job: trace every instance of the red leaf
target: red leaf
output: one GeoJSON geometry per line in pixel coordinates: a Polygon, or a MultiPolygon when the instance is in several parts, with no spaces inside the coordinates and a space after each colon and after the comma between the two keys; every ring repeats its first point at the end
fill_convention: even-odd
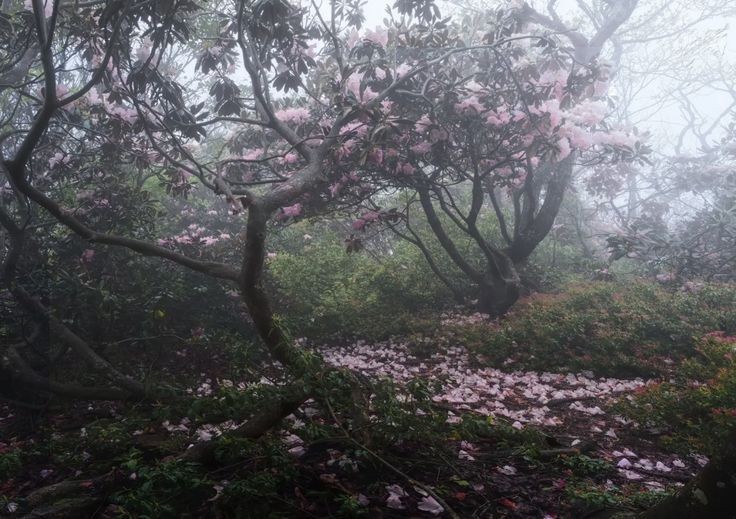
{"type": "Polygon", "coordinates": [[[516,509],[518,505],[513,501],[507,498],[502,498],[497,502],[503,506],[511,510],[515,510],[516,509]]]}

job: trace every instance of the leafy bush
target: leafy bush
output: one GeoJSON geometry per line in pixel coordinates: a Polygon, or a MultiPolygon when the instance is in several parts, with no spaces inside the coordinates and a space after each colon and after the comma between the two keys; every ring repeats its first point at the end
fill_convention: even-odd
{"type": "Polygon", "coordinates": [[[698,358],[689,359],[675,377],[666,382],[649,387],[634,400],[622,402],[621,407],[623,411],[644,426],[663,429],[668,433],[661,438],[667,445],[685,453],[696,451],[711,455],[720,453],[724,446],[729,446],[736,432],[736,336],[729,336],[721,332],[707,334],[697,341],[698,358]]]}
{"type": "Polygon", "coordinates": [[[375,339],[409,331],[418,313],[453,303],[450,293],[427,268],[423,260],[408,246],[398,246],[393,255],[376,260],[366,254],[347,254],[344,249],[333,242],[319,245],[306,244],[301,252],[280,252],[268,262],[271,279],[278,289],[279,312],[283,315],[286,325],[296,334],[306,334],[312,337],[324,337],[337,333],[345,335],[355,334],[367,339],[375,339]]]}
{"type": "Polygon", "coordinates": [[[666,373],[672,365],[695,352],[696,344],[693,338],[717,329],[731,334],[736,328],[736,316],[731,310],[736,304],[736,288],[731,285],[706,285],[693,292],[671,292],[650,283],[636,282],[625,286],[608,283],[590,283],[573,286],[561,295],[536,295],[521,304],[490,334],[486,324],[449,328],[455,338],[487,357],[494,365],[508,360],[532,369],[590,369],[605,375],[649,375],[666,373]]]}

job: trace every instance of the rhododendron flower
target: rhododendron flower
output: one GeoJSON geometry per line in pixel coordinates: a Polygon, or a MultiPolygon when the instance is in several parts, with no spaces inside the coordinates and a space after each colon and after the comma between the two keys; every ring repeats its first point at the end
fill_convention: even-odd
{"type": "Polygon", "coordinates": [[[108,114],[117,117],[126,123],[131,124],[135,123],[138,117],[138,114],[136,110],[132,108],[128,108],[121,106],[114,106],[107,109],[108,114]]]}
{"type": "Polygon", "coordinates": [[[60,99],[66,97],[69,92],[69,89],[66,85],[62,84],[57,84],[56,87],[56,95],[57,99],[60,99]]]}
{"type": "Polygon", "coordinates": [[[293,456],[298,457],[302,456],[306,453],[306,449],[302,446],[300,445],[289,449],[287,452],[293,456]]]}
{"type": "Polygon", "coordinates": [[[280,110],[275,113],[276,117],[284,121],[289,122],[296,124],[302,124],[308,121],[310,116],[310,113],[308,109],[304,107],[295,107],[291,108],[287,108],[280,110]]]}
{"type": "Polygon", "coordinates": [[[497,468],[498,472],[499,472],[506,475],[512,476],[517,474],[517,469],[514,467],[510,465],[505,465],[502,467],[497,468]]]}
{"type": "Polygon", "coordinates": [[[417,120],[414,126],[415,131],[419,133],[423,133],[428,128],[432,126],[433,124],[428,115],[425,114],[417,120]]]}
{"type": "Polygon", "coordinates": [[[400,78],[410,72],[412,68],[410,65],[403,63],[397,67],[395,73],[397,78],[400,78]]]}
{"type": "Polygon", "coordinates": [[[403,498],[409,496],[406,492],[401,486],[397,484],[393,484],[385,487],[389,494],[388,498],[386,499],[386,503],[389,508],[398,509],[404,509],[405,507],[401,500],[403,498]]]}
{"type": "Polygon", "coordinates": [[[589,126],[593,126],[601,122],[605,117],[607,113],[607,108],[605,103],[600,101],[586,101],[577,105],[576,105],[569,111],[568,116],[569,119],[578,124],[589,126]]]}
{"type": "Polygon", "coordinates": [[[383,163],[384,157],[384,153],[382,149],[378,148],[373,148],[369,154],[368,159],[374,164],[379,165],[383,163]]]}
{"type": "Polygon", "coordinates": [[[418,509],[429,513],[433,515],[438,515],[444,511],[444,508],[431,496],[426,496],[421,499],[417,507],[418,509]]]}
{"type": "Polygon", "coordinates": [[[431,144],[427,142],[422,142],[412,146],[411,149],[412,152],[419,155],[423,155],[430,152],[431,150],[431,144]]]}
{"type": "Polygon", "coordinates": [[[48,163],[49,167],[53,169],[56,165],[61,164],[67,164],[70,162],[71,158],[61,152],[57,152],[49,159],[48,163]]]}
{"type": "Polygon", "coordinates": [[[282,207],[282,212],[285,217],[295,217],[299,216],[302,212],[303,207],[301,203],[296,203],[291,206],[282,207]]]}
{"type": "Polygon", "coordinates": [[[136,51],[136,56],[140,62],[147,62],[151,54],[153,43],[149,37],[144,37],[141,45],[136,51]]]}
{"type": "Polygon", "coordinates": [[[406,163],[401,166],[401,173],[408,176],[412,175],[416,170],[416,168],[412,165],[408,163],[406,163]]]}
{"type": "Polygon", "coordinates": [[[463,114],[473,113],[480,114],[485,110],[485,106],[481,103],[477,96],[474,95],[460,102],[455,104],[455,109],[458,113],[463,114]]]}
{"type": "Polygon", "coordinates": [[[363,38],[384,47],[388,44],[388,33],[385,27],[376,26],[375,30],[367,30],[363,38]]]}
{"type": "Polygon", "coordinates": [[[86,249],[82,254],[80,259],[83,263],[87,263],[87,264],[91,263],[94,257],[95,253],[95,251],[91,249],[86,249]]]}
{"type": "Polygon", "coordinates": [[[627,469],[631,467],[633,467],[632,466],[631,462],[627,459],[626,458],[622,458],[617,464],[617,468],[627,469]]]}
{"type": "Polygon", "coordinates": [[[285,155],[285,156],[281,158],[281,162],[284,164],[293,164],[298,162],[299,160],[299,155],[295,153],[291,152],[285,155]]]}

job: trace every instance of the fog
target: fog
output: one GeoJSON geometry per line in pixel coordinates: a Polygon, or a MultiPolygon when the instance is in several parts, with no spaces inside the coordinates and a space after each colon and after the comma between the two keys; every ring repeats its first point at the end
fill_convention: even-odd
{"type": "Polygon", "coordinates": [[[542,518],[733,519],[736,502],[736,34],[734,0],[4,0],[0,1],[0,517],[97,518],[542,518]]]}

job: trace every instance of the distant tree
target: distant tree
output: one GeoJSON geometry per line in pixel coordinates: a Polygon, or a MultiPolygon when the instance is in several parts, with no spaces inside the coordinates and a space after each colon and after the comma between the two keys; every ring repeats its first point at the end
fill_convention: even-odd
{"type": "Polygon", "coordinates": [[[707,151],[698,155],[673,157],[662,161],[657,169],[648,172],[645,179],[653,184],[642,184],[634,216],[623,219],[622,231],[607,238],[613,260],[625,257],[632,258],[645,264],[653,276],[665,283],[679,283],[696,280],[729,282],[736,279],[736,165],[735,124],[731,123],[725,136],[719,144],[710,143],[707,151]]]}

